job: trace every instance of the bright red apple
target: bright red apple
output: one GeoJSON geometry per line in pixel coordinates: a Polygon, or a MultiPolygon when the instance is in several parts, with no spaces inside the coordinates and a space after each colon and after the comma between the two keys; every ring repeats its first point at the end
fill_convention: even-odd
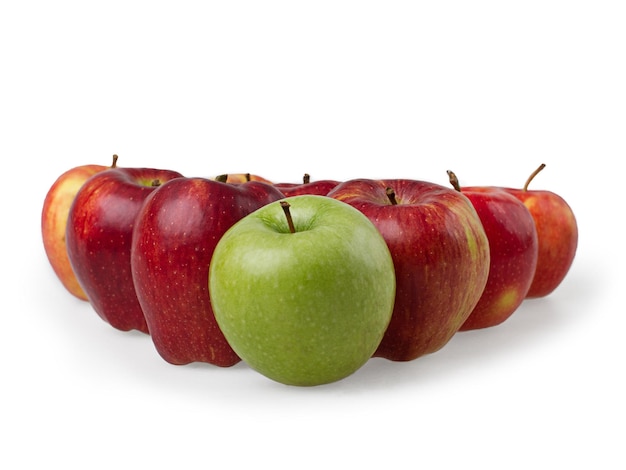
{"type": "Polygon", "coordinates": [[[73,271],[67,254],[66,241],[66,229],[69,210],[77,192],[88,179],[95,174],[110,168],[115,168],[118,157],[113,154],[113,161],[110,167],[94,164],[81,165],[70,169],[59,176],[49,189],[44,200],[41,216],[41,232],[45,253],[54,272],[65,288],[73,295],[82,300],[87,301],[87,296],[79,284],[73,271]]]}
{"type": "Polygon", "coordinates": [[[533,279],[537,263],[538,246],[537,235],[533,218],[522,202],[501,188],[495,187],[461,187],[454,172],[448,171],[452,186],[468,198],[476,210],[484,228],[489,242],[490,264],[488,280],[480,299],[459,330],[469,330],[495,326],[505,321],[514,313],[525,298],[533,279]]]}
{"type": "Polygon", "coordinates": [[[162,183],[183,176],[176,171],[145,168],[113,168],[95,174],[86,181],[77,193],[69,212],[66,233],[67,250],[71,265],[81,286],[97,314],[112,326],[123,331],[138,330],[148,334],[148,328],[136,295],[131,273],[130,250],[135,219],[146,197],[162,183]]]}
{"type": "Polygon", "coordinates": [[[275,186],[287,197],[299,195],[318,195],[325,196],[340,183],[339,181],[326,179],[324,180],[311,181],[309,173],[308,173],[303,176],[303,181],[300,183],[276,183],[275,186]]]}
{"type": "Polygon", "coordinates": [[[374,355],[396,361],[407,361],[441,349],[452,337],[466,320],[477,303],[487,282],[490,256],[487,237],[476,211],[466,196],[450,188],[428,182],[406,179],[371,180],[367,179],[356,179],[341,183],[328,194],[357,208],[369,218],[382,234],[390,250],[394,262],[397,286],[394,310],[389,326],[382,341],[374,355]]]}
{"type": "Polygon", "coordinates": [[[561,283],[569,271],[574,261],[578,243],[578,226],[573,210],[561,196],[551,191],[545,190],[529,190],[528,186],[533,179],[546,165],[542,164],[530,176],[522,189],[503,188],[508,192],[523,202],[530,212],[534,220],[538,238],[538,257],[536,269],[532,283],[527,294],[527,298],[536,298],[546,296],[554,291],[561,283]]]}
{"type": "Polygon", "coordinates": [[[131,251],[131,265],[136,292],[150,331],[150,335],[159,354],[168,362],[179,365],[194,362],[204,362],[222,366],[232,366],[240,360],[224,337],[214,317],[208,290],[208,269],[216,245],[226,231],[236,222],[253,211],[269,203],[283,198],[283,194],[271,185],[259,181],[231,184],[203,178],[179,178],[164,183],[147,198],[137,217],[131,251]]]}

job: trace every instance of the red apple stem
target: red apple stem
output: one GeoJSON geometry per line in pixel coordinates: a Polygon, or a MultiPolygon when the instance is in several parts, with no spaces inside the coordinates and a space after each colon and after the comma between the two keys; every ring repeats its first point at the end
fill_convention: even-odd
{"type": "Polygon", "coordinates": [[[529,185],[536,175],[544,169],[546,165],[543,162],[528,178],[523,188],[523,191],[527,191],[529,185]]]}
{"type": "Polygon", "coordinates": [[[114,154],[112,158],[112,163],[110,168],[116,168],[118,159],[118,155],[116,154],[114,154]]]}
{"type": "Polygon", "coordinates": [[[459,192],[461,192],[461,188],[457,177],[453,171],[449,170],[447,170],[447,175],[448,173],[450,183],[455,190],[459,192]]]}
{"type": "Polygon", "coordinates": [[[280,201],[281,207],[282,207],[286,217],[289,229],[292,234],[296,232],[293,221],[290,211],[290,206],[289,202],[285,201],[280,201]]]}
{"type": "Polygon", "coordinates": [[[219,182],[226,183],[228,178],[228,174],[223,174],[215,177],[215,180],[219,182]]]}
{"type": "Polygon", "coordinates": [[[310,183],[310,175],[307,173],[305,173],[303,177],[303,184],[306,184],[310,183]]]}
{"type": "Polygon", "coordinates": [[[392,205],[397,205],[398,203],[396,197],[395,192],[391,187],[387,187],[386,190],[386,194],[388,198],[392,205]]]}

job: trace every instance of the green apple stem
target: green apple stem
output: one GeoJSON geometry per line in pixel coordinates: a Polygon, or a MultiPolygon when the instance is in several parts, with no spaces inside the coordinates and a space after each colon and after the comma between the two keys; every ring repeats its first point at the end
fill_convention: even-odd
{"type": "Polygon", "coordinates": [[[117,164],[118,156],[117,154],[114,154],[112,158],[112,163],[110,168],[116,168],[117,164]]]}
{"type": "Polygon", "coordinates": [[[296,231],[294,226],[292,217],[290,211],[290,204],[286,201],[280,201],[281,207],[282,207],[285,214],[290,232],[291,233],[295,233],[296,231]]]}
{"type": "Polygon", "coordinates": [[[303,177],[303,182],[304,184],[308,184],[310,181],[310,175],[307,173],[305,173],[303,177]]]}
{"type": "Polygon", "coordinates": [[[461,192],[461,188],[457,177],[453,171],[449,170],[447,170],[447,175],[448,173],[450,183],[455,190],[459,192],[461,192]]]}
{"type": "Polygon", "coordinates": [[[543,162],[529,177],[526,182],[523,188],[523,191],[527,191],[529,185],[536,175],[544,169],[546,165],[543,162]]]}
{"type": "Polygon", "coordinates": [[[387,187],[386,190],[386,194],[388,198],[392,205],[397,205],[398,203],[396,197],[395,192],[391,187],[387,187]]]}
{"type": "Polygon", "coordinates": [[[223,174],[215,177],[215,180],[219,182],[226,183],[228,178],[228,174],[223,174]]]}

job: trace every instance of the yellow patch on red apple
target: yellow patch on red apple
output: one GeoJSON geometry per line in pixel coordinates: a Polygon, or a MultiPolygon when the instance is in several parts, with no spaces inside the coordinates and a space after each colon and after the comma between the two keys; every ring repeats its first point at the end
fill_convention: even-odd
{"type": "Polygon", "coordinates": [[[500,296],[497,302],[498,308],[505,310],[512,309],[518,302],[519,297],[518,292],[515,288],[509,288],[505,290],[500,296]]]}
{"type": "Polygon", "coordinates": [[[533,196],[528,196],[523,202],[526,207],[532,212],[532,208],[536,205],[537,201],[537,198],[533,196]]]}

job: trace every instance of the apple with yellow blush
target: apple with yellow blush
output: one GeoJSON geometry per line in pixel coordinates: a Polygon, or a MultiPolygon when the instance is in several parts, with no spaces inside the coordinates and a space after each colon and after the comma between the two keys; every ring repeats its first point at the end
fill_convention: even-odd
{"type": "Polygon", "coordinates": [[[44,200],[41,215],[41,232],[45,253],[55,274],[67,291],[79,299],[87,301],[87,296],[78,281],[71,266],[67,252],[66,243],[66,227],[70,208],[78,191],[90,177],[104,170],[116,167],[118,156],[114,154],[111,166],[95,164],[87,164],[74,167],[64,172],[57,178],[49,189],[44,200]]]}

